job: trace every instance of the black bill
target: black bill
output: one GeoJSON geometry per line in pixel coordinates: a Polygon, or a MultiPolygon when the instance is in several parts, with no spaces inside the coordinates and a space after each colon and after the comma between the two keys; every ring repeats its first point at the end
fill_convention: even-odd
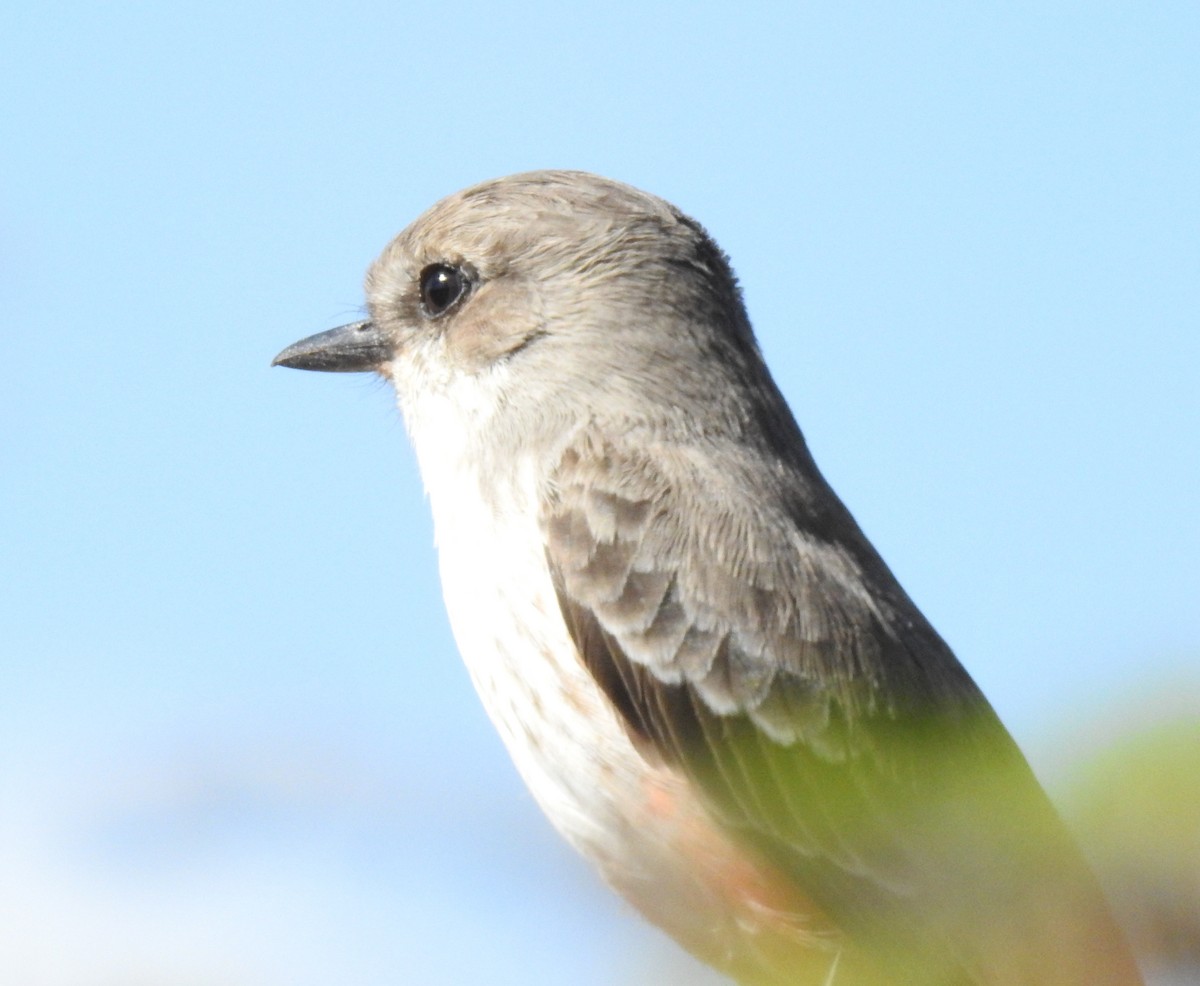
{"type": "Polygon", "coordinates": [[[274,358],[272,364],[304,370],[342,372],[360,372],[377,370],[392,357],[392,346],[371,321],[365,320],[335,328],[306,338],[287,347],[274,358]]]}

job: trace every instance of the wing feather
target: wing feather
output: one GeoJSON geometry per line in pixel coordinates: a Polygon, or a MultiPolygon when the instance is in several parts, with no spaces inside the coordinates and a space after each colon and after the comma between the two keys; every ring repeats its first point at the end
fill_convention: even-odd
{"type": "Polygon", "coordinates": [[[1019,893],[1022,876],[1012,867],[987,865],[1026,838],[1064,850],[1057,821],[1018,751],[967,674],[905,595],[830,491],[810,489],[821,477],[773,464],[765,475],[760,459],[728,449],[718,471],[687,450],[661,447],[632,452],[627,443],[589,436],[565,454],[542,509],[546,553],[565,619],[584,662],[646,755],[673,765],[693,781],[723,824],[793,878],[850,931],[874,937],[884,955],[920,956],[914,981],[968,983],[983,946],[964,944],[962,912],[988,907],[990,896],[1019,893]],[[973,874],[966,881],[948,877],[950,869],[965,867],[973,874]],[[959,970],[938,980],[927,978],[933,968],[959,970]]]}

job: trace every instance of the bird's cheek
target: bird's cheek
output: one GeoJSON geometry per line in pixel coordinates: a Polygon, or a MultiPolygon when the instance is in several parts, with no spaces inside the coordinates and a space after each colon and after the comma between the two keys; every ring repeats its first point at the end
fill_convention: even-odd
{"type": "Polygon", "coordinates": [[[486,368],[526,345],[541,333],[543,323],[534,293],[525,282],[499,281],[484,284],[446,327],[447,358],[467,371],[477,371],[486,368]]]}

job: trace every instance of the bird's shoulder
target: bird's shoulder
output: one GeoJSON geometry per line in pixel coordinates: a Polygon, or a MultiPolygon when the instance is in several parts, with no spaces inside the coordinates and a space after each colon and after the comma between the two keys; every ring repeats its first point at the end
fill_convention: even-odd
{"type": "MultiPolygon", "coordinates": [[[[547,556],[563,606],[620,647],[620,659],[667,686],[687,685],[713,714],[746,714],[770,739],[785,745],[801,740],[818,748],[850,739],[833,721],[903,712],[903,706],[974,706],[981,698],[961,666],[914,606],[806,456],[791,462],[734,443],[657,441],[594,432],[581,434],[560,456],[539,512],[547,556]]],[[[848,751],[829,748],[828,756],[839,757],[848,751]]]]}

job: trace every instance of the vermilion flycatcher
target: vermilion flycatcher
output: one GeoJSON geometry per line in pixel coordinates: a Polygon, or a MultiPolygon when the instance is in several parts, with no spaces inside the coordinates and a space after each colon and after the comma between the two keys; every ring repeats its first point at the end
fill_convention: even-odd
{"type": "Polygon", "coordinates": [[[367,275],[368,319],[306,339],[281,352],[275,363],[303,369],[380,372],[394,383],[432,505],[445,598],[456,638],[479,693],[530,789],[555,826],[647,917],[701,958],[745,983],[853,986],[1131,986],[1141,979],[1095,882],[1014,743],[968,674],[910,600],[818,471],[760,355],[727,259],[698,224],[667,203],[621,184],[580,172],[537,172],[484,183],[439,202],[390,243],[367,275]]]}

